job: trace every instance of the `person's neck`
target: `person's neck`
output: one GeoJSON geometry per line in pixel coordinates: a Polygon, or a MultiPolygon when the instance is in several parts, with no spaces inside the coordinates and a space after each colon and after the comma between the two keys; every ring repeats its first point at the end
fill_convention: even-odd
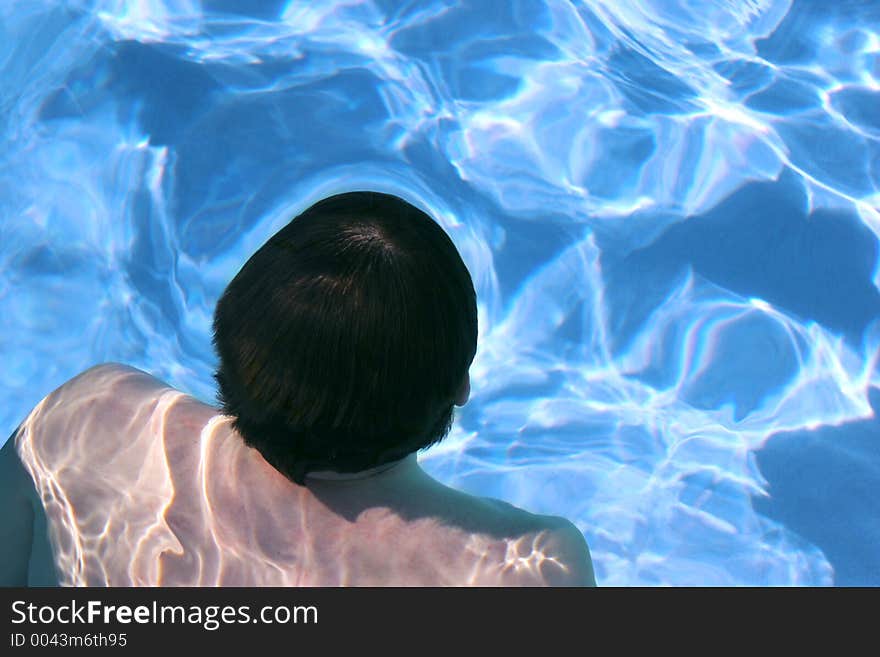
{"type": "Polygon", "coordinates": [[[324,485],[345,484],[347,488],[357,484],[369,485],[375,483],[401,482],[421,472],[417,459],[417,453],[412,453],[402,459],[364,470],[356,472],[347,473],[328,470],[307,472],[306,477],[307,483],[324,485]]]}

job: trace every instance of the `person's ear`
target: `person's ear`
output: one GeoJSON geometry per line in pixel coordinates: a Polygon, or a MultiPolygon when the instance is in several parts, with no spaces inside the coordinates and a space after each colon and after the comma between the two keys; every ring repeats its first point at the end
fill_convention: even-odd
{"type": "Polygon", "coordinates": [[[468,401],[470,393],[470,381],[469,372],[467,372],[456,394],[455,405],[460,406],[464,406],[468,401]]]}

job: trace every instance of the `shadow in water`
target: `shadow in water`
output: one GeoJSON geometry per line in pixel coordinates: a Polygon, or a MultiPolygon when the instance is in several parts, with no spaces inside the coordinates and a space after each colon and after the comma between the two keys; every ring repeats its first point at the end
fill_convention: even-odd
{"type": "Polygon", "coordinates": [[[749,184],[708,212],[674,225],[648,246],[609,264],[607,284],[612,324],[618,349],[627,343],[654,308],[658,298],[643,291],[670,289],[686,267],[716,284],[745,297],[757,297],[788,314],[819,323],[834,332],[841,333],[854,344],[860,344],[864,330],[872,320],[880,316],[880,295],[871,281],[878,254],[875,238],[854,214],[820,209],[808,214],[802,186],[791,173],[785,173],[778,182],[749,184]]]}
{"type": "MultiPolygon", "coordinates": [[[[741,296],[759,298],[780,311],[804,321],[814,321],[846,339],[856,349],[863,347],[867,329],[880,315],[880,295],[871,282],[878,256],[877,240],[854,214],[820,208],[810,213],[802,187],[792,174],[784,173],[777,182],[749,184],[710,211],[672,226],[647,246],[622,256],[604,255],[610,320],[617,352],[624,351],[671,289],[687,270],[741,296]]],[[[772,434],[756,455],[759,468],[768,482],[770,496],[753,498],[754,510],[777,521],[822,549],[835,571],[836,585],[880,585],[880,503],[875,493],[880,487],[880,388],[869,391],[875,418],[842,425],[772,434]]],[[[730,363],[741,364],[754,360],[756,351],[741,341],[741,351],[726,355],[730,363]]],[[[741,383],[747,388],[770,377],[771,365],[766,361],[741,383]]],[[[761,398],[739,402],[738,419],[760,405],[761,398]]]]}
{"type": "Polygon", "coordinates": [[[876,494],[880,487],[880,403],[880,389],[872,388],[870,398],[875,418],[836,427],[822,427],[813,431],[800,431],[774,435],[756,455],[760,469],[769,482],[769,498],[753,498],[753,506],[759,512],[783,524],[822,549],[835,571],[835,584],[841,586],[880,586],[880,500],[876,494]]]}

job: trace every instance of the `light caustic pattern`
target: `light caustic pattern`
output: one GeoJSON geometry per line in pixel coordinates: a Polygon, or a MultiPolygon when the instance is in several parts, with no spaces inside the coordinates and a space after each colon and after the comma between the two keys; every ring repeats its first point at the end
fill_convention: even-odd
{"type": "Polygon", "coordinates": [[[231,429],[231,418],[133,368],[111,364],[89,370],[43,399],[17,431],[16,446],[42,500],[61,584],[88,586],[256,586],[369,586],[518,585],[563,579],[570,569],[553,556],[557,544],[545,528],[513,533],[504,522],[491,529],[479,506],[464,508],[447,499],[437,504],[449,490],[426,476],[411,477],[404,497],[390,483],[359,487],[355,497],[341,485],[312,481],[308,489],[294,484],[272,468],[231,429]],[[468,530],[475,524],[485,529],[478,535],[468,530]]]}
{"type": "Polygon", "coordinates": [[[474,276],[480,302],[480,347],[472,370],[473,396],[446,442],[422,456],[427,469],[450,484],[576,521],[591,545],[600,584],[829,584],[834,574],[823,552],[753,510],[751,499],[766,493],[753,453],[775,433],[842,424],[872,417],[867,391],[877,385],[880,194],[880,12],[869,3],[714,1],[447,3],[260,3],[259,13],[234,0],[40,3],[21,0],[0,7],[0,103],[3,109],[0,157],[0,299],[6,424],[11,428],[50,390],[96,361],[126,361],[205,400],[213,399],[209,324],[216,298],[250,253],[297,212],[332,192],[366,187],[399,194],[431,211],[452,235],[474,276]]]}

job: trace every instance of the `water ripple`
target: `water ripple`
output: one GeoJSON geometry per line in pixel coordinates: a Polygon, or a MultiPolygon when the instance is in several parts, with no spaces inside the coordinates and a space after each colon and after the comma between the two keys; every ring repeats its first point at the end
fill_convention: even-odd
{"type": "Polygon", "coordinates": [[[880,13],[869,3],[828,4],[797,0],[690,3],[670,0],[495,3],[491,11],[452,3],[264,3],[176,0],[82,0],[61,11],[54,4],[15,0],[0,7],[0,237],[0,328],[4,365],[0,389],[10,401],[2,420],[11,428],[50,390],[96,361],[126,361],[208,401],[213,398],[209,326],[215,300],[249,254],[294,214],[329,192],[368,187],[400,194],[434,213],[449,231],[473,273],[480,300],[481,344],[473,369],[473,394],[448,441],[426,454],[423,461],[439,478],[472,491],[575,520],[591,543],[600,584],[829,584],[834,574],[822,550],[752,507],[769,489],[754,456],[775,435],[873,419],[868,390],[879,385],[880,187],[880,13]],[[801,254],[809,266],[778,266],[779,255],[801,254]],[[853,249],[822,249],[823,234],[853,249]]]}

